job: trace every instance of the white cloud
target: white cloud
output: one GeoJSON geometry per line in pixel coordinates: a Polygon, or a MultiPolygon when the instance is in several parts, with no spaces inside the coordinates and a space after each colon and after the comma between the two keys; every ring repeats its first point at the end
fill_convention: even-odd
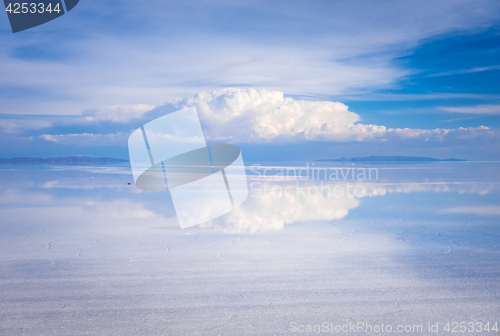
{"type": "Polygon", "coordinates": [[[500,66],[496,65],[497,66],[477,67],[466,69],[456,70],[444,72],[437,73],[429,75],[429,77],[436,77],[447,76],[451,75],[464,74],[480,72],[494,70],[499,70],[500,66]]]}
{"type": "Polygon", "coordinates": [[[486,126],[451,129],[434,129],[388,128],[381,125],[361,124],[359,115],[348,110],[347,105],[337,102],[296,100],[286,96],[281,92],[277,91],[231,88],[227,88],[209,93],[201,93],[195,96],[179,100],[173,100],[163,106],[164,109],[179,109],[191,106],[195,106],[205,128],[207,139],[213,141],[224,140],[232,142],[258,142],[304,140],[335,141],[341,142],[348,141],[366,141],[396,139],[431,141],[442,141],[446,138],[467,139],[478,137],[492,137],[496,134],[486,126]]]}
{"type": "Polygon", "coordinates": [[[109,121],[119,123],[126,123],[132,120],[136,119],[140,119],[147,111],[151,110],[156,106],[145,104],[133,104],[131,105],[121,105],[107,106],[92,110],[87,110],[82,113],[84,121],[109,121]]]}
{"type": "Polygon", "coordinates": [[[472,99],[476,100],[483,99],[500,99],[500,95],[496,94],[485,94],[463,93],[448,93],[438,92],[436,93],[426,93],[408,94],[400,93],[396,94],[390,93],[368,93],[361,95],[342,95],[343,99],[354,101],[410,101],[433,100],[448,99],[446,100],[455,99],[472,99]]]}
{"type": "Polygon", "coordinates": [[[94,145],[99,146],[105,146],[114,145],[121,146],[126,143],[128,138],[128,134],[117,132],[118,133],[106,134],[94,134],[90,133],[68,134],[61,134],[57,135],[49,134],[41,134],[38,138],[46,141],[60,144],[82,146],[94,145]]]}
{"type": "Polygon", "coordinates": [[[336,102],[324,102],[295,100],[291,98],[285,98],[283,92],[251,89],[228,88],[210,93],[201,93],[195,96],[171,103],[180,108],[187,106],[196,106],[201,119],[205,125],[210,138],[226,137],[230,136],[243,141],[270,139],[280,136],[295,136],[302,133],[308,134],[330,123],[337,125],[351,125],[361,119],[358,115],[349,111],[346,105],[336,102]]]}
{"type": "Polygon", "coordinates": [[[50,127],[54,124],[52,122],[43,120],[18,119],[5,119],[0,121],[0,128],[4,133],[9,134],[23,133],[26,130],[36,130],[50,127]]]}
{"type": "Polygon", "coordinates": [[[216,91],[200,93],[191,97],[175,99],[155,108],[151,105],[118,105],[84,112],[81,118],[62,119],[61,124],[71,130],[73,125],[84,125],[88,131],[84,133],[56,134],[44,133],[33,139],[59,144],[80,146],[126,146],[129,134],[142,123],[174,111],[191,106],[196,106],[208,142],[219,141],[229,143],[285,143],[301,141],[344,142],[360,142],[415,141],[419,142],[458,143],[455,141],[472,140],[478,143],[489,143],[500,140],[497,130],[485,126],[451,129],[443,128],[433,129],[389,128],[383,125],[365,124],[361,123],[361,116],[349,110],[345,104],[338,102],[300,100],[284,96],[283,92],[278,91],[234,88],[227,88],[216,91]],[[101,134],[95,131],[100,130],[103,122],[114,124],[115,133],[101,134]]]}
{"type": "Polygon", "coordinates": [[[477,106],[461,107],[441,107],[442,110],[453,113],[473,114],[496,115],[500,115],[500,105],[475,105],[477,106]]]}

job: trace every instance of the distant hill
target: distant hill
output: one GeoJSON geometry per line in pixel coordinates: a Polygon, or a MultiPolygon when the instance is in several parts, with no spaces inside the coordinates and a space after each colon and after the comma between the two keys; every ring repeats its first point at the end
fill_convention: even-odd
{"type": "Polygon", "coordinates": [[[114,158],[104,157],[96,157],[98,158],[83,156],[71,156],[67,157],[59,157],[43,159],[43,158],[22,157],[14,158],[0,158],[0,164],[26,165],[45,164],[81,164],[104,163],[119,163],[128,162],[128,160],[114,158]]]}
{"type": "Polygon", "coordinates": [[[331,162],[428,162],[449,161],[455,162],[458,161],[468,161],[464,159],[448,158],[450,159],[439,159],[427,157],[421,157],[399,156],[366,156],[368,157],[363,157],[347,158],[343,157],[339,159],[326,159],[316,160],[314,161],[331,162]]]}

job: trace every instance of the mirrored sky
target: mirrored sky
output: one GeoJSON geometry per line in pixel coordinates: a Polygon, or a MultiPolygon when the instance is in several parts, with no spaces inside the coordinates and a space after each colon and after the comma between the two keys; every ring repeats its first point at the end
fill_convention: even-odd
{"type": "Polygon", "coordinates": [[[339,163],[315,164],[314,169],[326,169],[330,175],[280,176],[281,172],[314,167],[309,162],[247,167],[250,195],[245,203],[234,211],[213,221],[180,231],[168,192],[144,192],[134,187],[130,168],[126,165],[80,166],[1,166],[0,223],[0,331],[10,333],[65,335],[76,330],[84,334],[113,335],[117,330],[136,335],[159,335],[173,333],[180,335],[289,334],[290,322],[309,323],[363,321],[422,324],[451,320],[492,321],[498,317],[499,203],[500,188],[499,163],[461,162],[356,165],[339,163]],[[352,172],[376,168],[379,178],[351,179],[352,172]],[[335,171],[339,179],[330,178],[335,171]]]}

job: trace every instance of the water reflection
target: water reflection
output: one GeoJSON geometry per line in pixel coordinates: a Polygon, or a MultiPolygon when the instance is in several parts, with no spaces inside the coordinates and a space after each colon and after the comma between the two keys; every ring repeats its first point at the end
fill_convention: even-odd
{"type": "Polygon", "coordinates": [[[297,318],[314,323],[358,320],[389,323],[424,323],[446,319],[494,321],[498,317],[499,288],[498,209],[498,165],[471,166],[466,172],[463,165],[416,167],[379,167],[379,179],[375,181],[261,178],[249,172],[250,195],[241,207],[215,221],[181,231],[168,193],[143,192],[131,185],[131,171],[126,167],[0,167],[0,254],[2,334],[63,335],[79,333],[118,334],[133,331],[135,335],[170,334],[237,334],[243,330],[255,336],[269,329],[273,335],[288,334],[287,326],[297,318]]]}
{"type": "MultiPolygon", "coordinates": [[[[435,194],[446,193],[455,198],[465,194],[485,196],[498,193],[500,185],[498,175],[491,165],[479,166],[483,171],[474,166],[464,175],[464,169],[457,169],[453,165],[444,175],[442,166],[428,167],[424,170],[420,165],[414,168],[415,175],[407,174],[412,168],[396,166],[378,167],[377,180],[348,178],[331,180],[325,173],[323,180],[312,176],[285,176],[278,173],[284,171],[282,167],[260,167],[258,171],[253,168],[248,168],[250,196],[242,205],[226,215],[201,225],[202,229],[222,229],[230,233],[248,233],[278,231],[295,222],[314,221],[330,221],[344,218],[355,209],[362,209],[368,198],[385,196],[391,194],[435,194]],[[400,172],[405,171],[410,182],[402,182],[400,172]],[[472,181],[470,176],[475,177],[477,181],[472,181]]],[[[177,217],[168,194],[144,192],[128,184],[132,174],[127,166],[99,167],[47,167],[41,168],[4,167],[1,176],[3,188],[0,192],[0,206],[4,209],[15,207],[28,208],[50,207],[60,209],[58,213],[64,213],[64,207],[80,209],[83,217],[75,218],[75,222],[89,221],[112,220],[122,224],[142,220],[156,227],[178,227],[177,217]]],[[[467,213],[497,214],[497,208],[487,204],[481,208],[448,206],[434,211],[448,214],[467,213]]],[[[291,166],[286,169],[304,169],[291,166]]]]}

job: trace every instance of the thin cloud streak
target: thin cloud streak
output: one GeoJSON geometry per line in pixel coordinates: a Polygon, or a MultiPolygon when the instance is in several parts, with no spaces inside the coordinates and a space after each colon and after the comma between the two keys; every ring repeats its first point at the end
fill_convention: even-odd
{"type": "Polygon", "coordinates": [[[476,105],[478,106],[456,107],[441,107],[440,109],[447,112],[453,113],[470,114],[493,115],[500,115],[500,105],[476,105]]]}
{"type": "Polygon", "coordinates": [[[438,77],[454,75],[466,74],[479,72],[495,70],[500,70],[500,65],[495,65],[497,66],[477,67],[473,67],[475,68],[456,70],[450,71],[437,73],[428,75],[427,77],[438,77]]]}

